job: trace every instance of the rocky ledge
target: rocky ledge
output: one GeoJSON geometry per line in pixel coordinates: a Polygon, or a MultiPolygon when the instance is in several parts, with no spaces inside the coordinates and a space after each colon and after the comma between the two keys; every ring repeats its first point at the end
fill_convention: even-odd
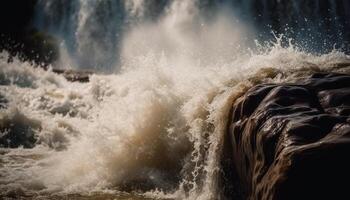
{"type": "Polygon", "coordinates": [[[243,199],[277,199],[281,200],[296,199],[350,199],[349,185],[350,176],[350,76],[336,73],[316,73],[305,78],[299,79],[293,83],[275,84],[261,84],[252,88],[241,97],[234,102],[231,117],[229,124],[230,151],[233,156],[233,161],[243,195],[243,199]]]}
{"type": "Polygon", "coordinates": [[[79,71],[69,70],[57,69],[53,69],[52,71],[57,74],[62,74],[66,79],[67,80],[73,82],[89,82],[90,78],[90,77],[93,73],[94,72],[86,71],[79,71]]]}

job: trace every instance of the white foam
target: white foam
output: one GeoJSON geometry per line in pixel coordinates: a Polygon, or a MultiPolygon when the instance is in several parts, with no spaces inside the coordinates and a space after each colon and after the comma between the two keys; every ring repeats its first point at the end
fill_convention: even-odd
{"type": "MultiPolygon", "coordinates": [[[[0,82],[9,83],[0,85],[0,94],[9,100],[7,107],[0,110],[0,121],[15,119],[8,116],[16,112],[28,118],[28,123],[37,122],[41,128],[36,128],[37,145],[32,149],[1,149],[0,174],[0,189],[6,193],[13,191],[48,193],[80,193],[110,189],[115,190],[131,187],[140,187],[144,184],[154,189],[144,194],[149,196],[168,197],[179,199],[214,199],[221,196],[218,186],[219,163],[229,110],[233,100],[242,90],[242,84],[251,84],[246,80],[259,70],[265,68],[271,68],[284,72],[314,65],[326,68],[333,63],[348,62],[349,57],[337,51],[319,56],[304,52],[292,46],[283,48],[280,42],[253,52],[249,51],[251,30],[235,21],[225,12],[209,22],[202,17],[196,8],[195,1],[175,1],[162,19],[152,24],[141,24],[126,33],[121,54],[123,69],[121,73],[108,75],[92,75],[88,83],[68,83],[62,76],[30,66],[15,59],[13,63],[7,63],[6,55],[2,55],[0,61],[0,82]]],[[[277,76],[273,81],[283,81],[277,76]]]]}

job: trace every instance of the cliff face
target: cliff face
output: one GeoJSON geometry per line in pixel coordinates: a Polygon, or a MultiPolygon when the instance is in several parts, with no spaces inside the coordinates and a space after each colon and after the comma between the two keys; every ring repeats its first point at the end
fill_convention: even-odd
{"type": "Polygon", "coordinates": [[[253,87],[243,96],[235,102],[233,106],[229,130],[229,135],[234,166],[236,169],[245,198],[250,199],[329,199],[350,197],[347,189],[350,178],[350,164],[349,160],[350,146],[350,75],[330,73],[316,73],[308,77],[299,80],[294,84],[263,84],[253,87]]]}

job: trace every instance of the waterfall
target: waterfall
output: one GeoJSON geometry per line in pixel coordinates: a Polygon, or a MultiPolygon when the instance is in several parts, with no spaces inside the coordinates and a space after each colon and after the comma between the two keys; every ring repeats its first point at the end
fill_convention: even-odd
{"type": "Polygon", "coordinates": [[[104,67],[108,69],[117,61],[117,45],[120,39],[122,33],[124,16],[122,6],[118,1],[91,1],[77,0],[67,1],[61,0],[57,1],[49,0],[40,0],[38,3],[38,26],[43,29],[48,31],[60,38],[62,42],[61,46],[64,46],[75,64],[85,69],[96,69],[104,67]]]}
{"type": "MultiPolygon", "coordinates": [[[[176,13],[180,17],[182,10],[169,11],[172,4],[178,2],[167,0],[157,1],[131,0],[123,1],[103,0],[91,0],[87,1],[81,0],[39,0],[37,7],[36,25],[41,29],[49,32],[61,39],[62,55],[66,55],[61,65],[73,65],[82,69],[92,69],[96,71],[117,71],[121,64],[120,48],[125,32],[140,24],[158,20],[169,12],[176,13]],[[67,60],[72,61],[67,64],[67,60]]],[[[191,2],[207,15],[210,10],[219,10],[225,7],[231,7],[236,16],[255,27],[256,31],[261,33],[256,39],[270,39],[273,31],[278,34],[284,34],[289,38],[294,38],[296,43],[303,44],[305,48],[314,51],[327,51],[335,46],[339,48],[347,49],[348,44],[350,21],[346,14],[350,12],[350,7],[347,1],[328,0],[321,5],[319,1],[309,1],[295,0],[291,1],[279,0],[270,0],[258,1],[252,0],[242,1],[238,0],[230,1],[208,1],[200,0],[191,2]]]]}
{"type": "Polygon", "coordinates": [[[348,25],[349,5],[347,1],[325,0],[326,6],[318,1],[256,0],[38,0],[35,23],[38,28],[55,36],[60,42],[60,59],[52,67],[72,68],[78,70],[91,70],[95,72],[87,83],[69,82],[61,75],[35,67],[14,57],[13,62],[7,63],[7,53],[0,53],[0,196],[30,197],[77,198],[137,198],[208,200],[226,198],[221,178],[226,176],[222,169],[223,149],[228,117],[233,101],[247,89],[258,82],[284,82],[286,75],[296,70],[311,70],[310,66],[319,66],[321,70],[327,70],[336,63],[349,63],[349,57],[342,51],[333,50],[334,45],[346,44],[348,25]]]}

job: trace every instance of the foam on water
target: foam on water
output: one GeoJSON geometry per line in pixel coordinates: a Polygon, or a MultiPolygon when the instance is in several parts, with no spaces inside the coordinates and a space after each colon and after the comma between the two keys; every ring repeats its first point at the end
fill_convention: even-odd
{"type": "MultiPolygon", "coordinates": [[[[316,70],[327,70],[337,63],[349,62],[349,57],[341,52],[335,51],[322,55],[314,55],[301,50],[292,45],[283,46],[280,37],[275,44],[253,47],[253,30],[232,19],[232,15],[224,11],[208,22],[199,14],[194,1],[174,1],[163,18],[156,22],[141,24],[127,31],[121,45],[121,72],[108,75],[92,75],[88,83],[68,82],[61,76],[20,61],[15,58],[12,63],[8,63],[6,53],[1,53],[0,64],[0,129],[1,139],[0,178],[0,196],[15,196],[59,194],[83,194],[95,192],[128,191],[156,198],[195,199],[211,199],[224,198],[219,186],[220,161],[227,120],[231,105],[235,98],[251,86],[261,81],[281,82],[289,78],[290,72],[303,69],[307,71],[316,70]]],[[[134,3],[133,7],[136,13],[139,4],[134,3]]]]}
{"type": "MultiPolygon", "coordinates": [[[[149,192],[145,194],[174,198],[211,199],[218,196],[220,191],[217,184],[220,168],[219,163],[228,112],[233,100],[242,90],[242,84],[249,85],[247,78],[260,69],[268,67],[285,72],[312,65],[327,67],[334,63],[349,61],[347,56],[339,52],[333,52],[327,55],[317,56],[298,51],[294,47],[284,48],[277,45],[265,53],[258,54],[221,66],[205,67],[198,65],[174,65],[173,60],[169,63],[165,57],[147,57],[140,67],[115,75],[92,75],[90,83],[69,83],[62,76],[33,67],[28,64],[17,61],[9,64],[2,57],[0,73],[2,82],[0,93],[7,102],[0,112],[0,126],[2,134],[8,132],[12,134],[34,134],[34,148],[28,149],[21,147],[10,149],[4,147],[1,151],[1,187],[2,195],[16,191],[42,193],[82,193],[110,189],[131,191],[136,189],[151,190],[157,189],[159,192],[149,192]],[[25,129],[16,131],[12,128],[24,125],[25,129]]],[[[277,77],[273,81],[282,81],[277,77]]]]}

